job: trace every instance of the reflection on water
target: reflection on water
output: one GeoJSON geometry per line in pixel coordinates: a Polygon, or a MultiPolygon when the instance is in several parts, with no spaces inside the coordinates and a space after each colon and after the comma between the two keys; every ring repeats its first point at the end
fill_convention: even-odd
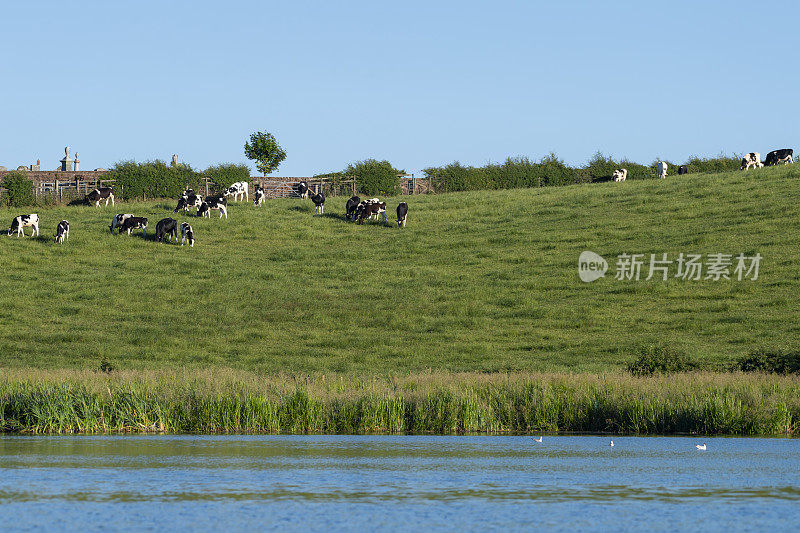
{"type": "Polygon", "coordinates": [[[547,527],[557,529],[651,529],[796,528],[800,527],[800,441],[788,439],[706,439],[708,451],[695,450],[696,438],[616,438],[612,449],[604,437],[547,437],[538,445],[531,437],[309,436],[126,436],[48,437],[0,436],[0,505],[6,516],[14,516],[13,529],[46,527],[77,530],[138,529],[278,529],[466,529],[547,527]]]}

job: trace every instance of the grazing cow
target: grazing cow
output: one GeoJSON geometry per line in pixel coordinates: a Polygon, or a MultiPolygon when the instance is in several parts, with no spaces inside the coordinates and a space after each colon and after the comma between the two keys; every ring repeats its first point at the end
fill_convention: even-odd
{"type": "Polygon", "coordinates": [[[668,166],[666,162],[661,161],[657,164],[658,176],[660,179],[664,179],[666,177],[667,173],[667,168],[668,166]]]}
{"type": "Polygon", "coordinates": [[[254,205],[259,206],[264,202],[265,196],[265,192],[263,188],[264,187],[258,186],[257,187],[254,193],[254,205]]]}
{"type": "Polygon", "coordinates": [[[325,198],[322,192],[312,195],[311,198],[312,201],[315,205],[317,214],[323,214],[324,210],[324,206],[325,198]]]}
{"type": "Polygon", "coordinates": [[[612,177],[615,182],[618,182],[625,181],[627,176],[627,170],[623,168],[619,169],[616,169],[613,173],[612,177]]]}
{"type": "Polygon", "coordinates": [[[680,165],[678,171],[678,175],[683,175],[688,174],[688,169],[687,165],[680,165]]]}
{"type": "Polygon", "coordinates": [[[295,190],[298,196],[302,199],[307,199],[309,195],[309,187],[307,182],[301,181],[295,186],[295,190]]]}
{"type": "Polygon", "coordinates": [[[762,162],[761,163],[760,153],[752,152],[744,155],[742,159],[740,170],[745,171],[752,167],[755,168],[759,168],[764,166],[762,162]]]}
{"type": "Polygon", "coordinates": [[[99,207],[100,202],[105,199],[105,206],[107,206],[110,199],[113,207],[114,201],[113,189],[109,187],[101,187],[95,189],[86,196],[86,200],[87,204],[95,203],[95,207],[99,207]]]}
{"type": "Polygon", "coordinates": [[[202,196],[192,193],[187,196],[184,196],[179,199],[176,207],[173,212],[176,213],[182,209],[186,215],[190,207],[199,208],[202,203],[202,196]]]}
{"type": "Polygon", "coordinates": [[[407,215],[408,209],[408,204],[405,202],[401,202],[397,207],[397,222],[399,227],[404,228],[406,224],[407,215]]]}
{"type": "Polygon", "coordinates": [[[182,222],[180,226],[182,238],[181,244],[183,247],[184,243],[187,239],[192,248],[194,244],[193,231],[192,227],[186,222],[182,222]]]}
{"type": "Polygon", "coordinates": [[[127,231],[127,234],[130,235],[133,229],[142,229],[142,233],[145,238],[146,236],[147,218],[141,217],[130,216],[122,221],[119,232],[127,231]]]}
{"type": "Polygon", "coordinates": [[[216,196],[214,197],[209,197],[202,203],[197,212],[197,216],[206,216],[210,218],[210,210],[215,209],[220,211],[219,218],[222,218],[223,213],[226,219],[228,218],[227,211],[227,201],[225,197],[216,196]]]}
{"type": "Polygon", "coordinates": [[[775,150],[768,153],[764,161],[764,165],[769,166],[773,166],[779,163],[785,163],[783,164],[793,163],[793,149],[782,149],[778,150],[775,150]]]}
{"type": "Polygon", "coordinates": [[[234,201],[246,200],[249,201],[249,193],[248,195],[249,186],[247,182],[243,181],[234,183],[224,191],[223,196],[233,196],[234,201]]]}
{"type": "Polygon", "coordinates": [[[15,217],[12,221],[10,229],[8,231],[9,237],[13,232],[17,232],[17,238],[21,235],[24,237],[24,227],[33,227],[32,236],[39,236],[39,219],[38,214],[30,214],[28,215],[20,215],[15,217]]]}
{"type": "Polygon", "coordinates": [[[55,243],[62,244],[69,236],[69,224],[67,220],[62,220],[57,226],[56,230],[55,239],[55,243]]]}
{"type": "Polygon", "coordinates": [[[354,196],[347,201],[346,206],[346,219],[349,220],[355,217],[356,211],[361,201],[360,197],[354,196]]]}
{"type": "Polygon", "coordinates": [[[168,234],[171,242],[174,237],[177,242],[177,231],[178,225],[176,220],[168,217],[161,220],[157,223],[156,230],[156,241],[161,242],[168,234]]]}
{"type": "Polygon", "coordinates": [[[120,228],[120,232],[122,231],[121,228],[122,223],[128,218],[133,217],[133,214],[116,214],[113,218],[110,226],[110,230],[112,234],[116,228],[120,228]]]}

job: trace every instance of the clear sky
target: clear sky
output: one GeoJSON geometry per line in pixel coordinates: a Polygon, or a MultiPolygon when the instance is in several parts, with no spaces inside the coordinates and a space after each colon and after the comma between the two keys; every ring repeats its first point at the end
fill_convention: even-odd
{"type": "Polygon", "coordinates": [[[247,162],[242,147],[252,131],[271,131],[289,155],[276,175],[303,176],[343,169],[349,162],[375,157],[411,172],[456,161],[475,166],[517,155],[538,159],[552,150],[571,164],[582,164],[597,151],[648,163],[659,157],[681,162],[692,155],[798,148],[799,2],[687,1],[415,1],[229,1],[45,2],[4,2],[0,27],[0,164],[12,168],[41,159],[43,169],[55,169],[66,145],[80,153],[81,168],[108,167],[121,160],[169,159],[173,153],[199,170],[218,162],[247,162]]]}

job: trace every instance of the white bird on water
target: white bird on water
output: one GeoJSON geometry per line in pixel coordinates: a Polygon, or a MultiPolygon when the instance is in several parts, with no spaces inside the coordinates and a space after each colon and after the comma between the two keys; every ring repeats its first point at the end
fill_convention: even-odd
{"type": "Polygon", "coordinates": [[[707,448],[706,442],[701,445],[696,445],[696,448],[699,450],[706,450],[707,448]]]}
{"type": "Polygon", "coordinates": [[[614,443],[612,439],[610,442],[610,447],[614,447],[614,443]]]}
{"type": "Polygon", "coordinates": [[[538,443],[542,443],[543,436],[539,436],[537,439],[536,436],[533,440],[538,443]]]}

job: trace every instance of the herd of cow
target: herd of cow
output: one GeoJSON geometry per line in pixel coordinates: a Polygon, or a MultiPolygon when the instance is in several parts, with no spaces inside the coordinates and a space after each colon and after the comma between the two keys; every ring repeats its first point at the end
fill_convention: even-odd
{"type": "MultiPolygon", "coordinates": [[[[766,159],[762,163],[759,152],[752,152],[745,155],[742,159],[740,170],[744,171],[753,168],[760,168],[766,166],[773,166],[781,163],[786,164],[793,163],[793,149],[778,149],[768,153],[766,159]]],[[[627,176],[627,170],[623,168],[614,170],[611,178],[616,182],[625,181],[627,176]]],[[[667,163],[662,161],[657,164],[658,178],[665,178],[667,174],[667,163]]],[[[681,165],[678,169],[678,174],[683,175],[688,173],[688,169],[686,165],[681,165]]]]}
{"type": "MultiPolygon", "coordinates": [[[[185,216],[191,208],[196,208],[196,217],[210,216],[211,210],[219,210],[219,218],[228,218],[227,209],[227,197],[233,197],[234,201],[249,200],[249,184],[243,181],[234,183],[220,194],[203,198],[191,189],[185,190],[173,212],[177,213],[182,210],[185,216]]],[[[383,218],[386,222],[386,203],[374,198],[364,201],[357,196],[353,196],[346,203],[346,220],[356,220],[361,225],[366,220],[383,218]]],[[[177,241],[177,231],[180,227],[182,245],[188,242],[190,246],[194,246],[194,232],[190,224],[186,222],[179,223],[175,219],[168,217],[157,222],[155,240],[161,243],[167,239],[177,241]]],[[[134,229],[141,229],[145,238],[148,218],[121,213],[115,215],[109,227],[112,235],[116,229],[119,234],[126,232],[129,236],[134,229]]],[[[7,235],[25,236],[24,228],[32,227],[32,236],[39,236],[39,214],[15,216],[7,235]]],[[[105,207],[110,202],[115,206],[113,189],[109,187],[100,187],[86,195],[86,202],[99,208],[101,200],[105,200],[105,207]]],[[[310,198],[315,205],[317,214],[323,214],[325,198],[322,193],[310,193],[307,182],[302,181],[294,189],[300,198],[310,198]]],[[[56,227],[55,242],[61,244],[69,237],[69,222],[63,219],[56,227]]],[[[407,202],[401,202],[397,208],[397,222],[399,227],[405,227],[408,208],[407,202]]],[[[254,203],[257,207],[263,204],[265,197],[264,188],[257,186],[254,197],[254,203]]]]}

